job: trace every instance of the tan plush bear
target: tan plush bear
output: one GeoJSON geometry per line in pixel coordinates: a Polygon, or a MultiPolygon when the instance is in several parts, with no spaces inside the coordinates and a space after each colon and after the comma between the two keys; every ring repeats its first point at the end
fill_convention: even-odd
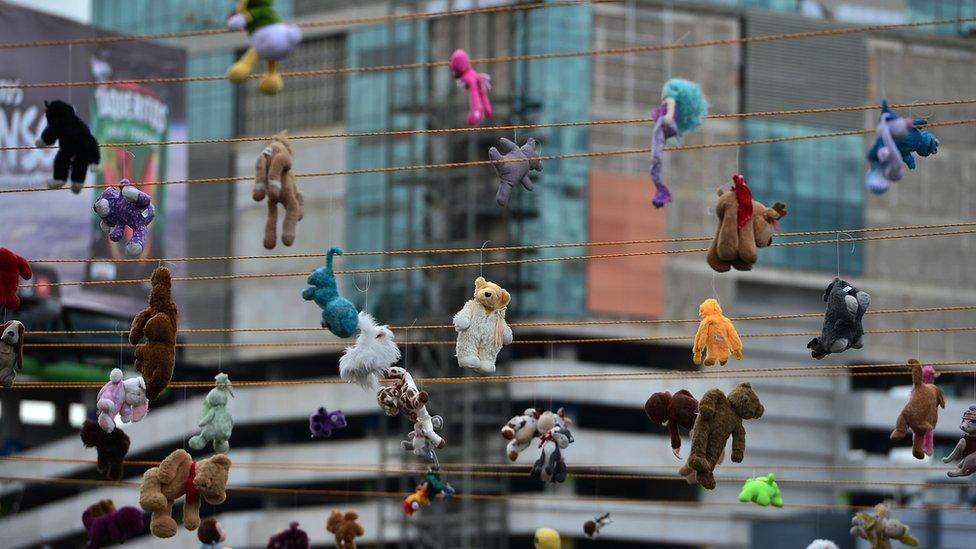
{"type": "Polygon", "coordinates": [[[161,538],[174,537],[178,525],[171,515],[173,505],[178,498],[186,494],[186,498],[183,511],[185,529],[192,531],[200,526],[200,515],[201,497],[213,506],[223,503],[226,498],[226,487],[231,461],[223,453],[195,463],[186,451],[180,449],[174,451],[162,461],[158,467],[153,467],[144,473],[140,491],[139,503],[143,510],[151,513],[150,531],[155,536],[161,538]]]}
{"type": "Polygon", "coordinates": [[[513,334],[505,319],[505,312],[511,298],[509,292],[494,283],[486,281],[483,277],[478,277],[475,282],[475,290],[473,299],[467,301],[463,308],[453,317],[453,323],[458,334],[457,338],[456,355],[460,367],[473,369],[482,373],[492,373],[496,370],[495,360],[503,345],[512,344],[513,334]]]}
{"type": "Polygon", "coordinates": [[[336,547],[340,549],[356,549],[357,546],[355,538],[363,536],[365,532],[364,528],[357,522],[359,517],[357,513],[353,512],[349,512],[343,513],[337,510],[333,510],[327,521],[326,526],[327,531],[334,534],[336,542],[336,547]]]}
{"type": "Polygon", "coordinates": [[[281,241],[286,246],[291,246],[295,239],[297,222],[303,218],[304,195],[298,190],[296,179],[292,168],[293,151],[284,131],[273,136],[270,144],[260,154],[256,163],[256,177],[252,196],[255,201],[262,201],[267,195],[268,201],[268,213],[263,244],[267,250],[276,247],[277,233],[278,205],[280,203],[285,209],[281,241]]]}
{"type": "Polygon", "coordinates": [[[777,221],[787,214],[785,205],[777,202],[770,208],[753,199],[744,177],[738,174],[733,177],[734,183],[731,190],[719,189],[716,210],[718,221],[716,234],[707,252],[707,262],[716,272],[726,272],[733,268],[743,271],[751,269],[758,259],[758,248],[766,247],[771,244],[774,227],[777,221]]]}
{"type": "Polygon", "coordinates": [[[712,389],[706,392],[699,403],[699,415],[694,425],[691,451],[684,470],[693,469],[697,474],[698,483],[706,489],[715,489],[714,468],[719,462],[729,437],[732,436],[732,461],[738,463],[743,461],[746,444],[743,420],[760,418],[764,412],[763,405],[749,383],[740,383],[726,396],[720,389],[712,389]]]}

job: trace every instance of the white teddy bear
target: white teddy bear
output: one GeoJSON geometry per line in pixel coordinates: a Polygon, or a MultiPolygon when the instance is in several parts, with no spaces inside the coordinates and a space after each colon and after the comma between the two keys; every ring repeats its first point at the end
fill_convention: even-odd
{"type": "Polygon", "coordinates": [[[475,282],[475,294],[453,318],[453,324],[458,334],[457,338],[456,355],[460,367],[473,369],[482,373],[493,373],[496,369],[495,360],[503,345],[512,344],[513,334],[505,319],[505,312],[511,298],[509,292],[494,283],[486,281],[483,277],[478,277],[475,282]]]}

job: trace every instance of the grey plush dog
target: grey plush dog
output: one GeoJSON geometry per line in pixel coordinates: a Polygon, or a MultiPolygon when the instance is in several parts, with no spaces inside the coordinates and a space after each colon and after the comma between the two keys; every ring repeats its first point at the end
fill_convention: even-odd
{"type": "Polygon", "coordinates": [[[499,206],[507,206],[512,191],[517,183],[521,183],[524,188],[529,191],[533,191],[533,184],[529,176],[530,171],[537,171],[541,172],[543,168],[536,152],[537,141],[531,137],[519,148],[516,143],[502,137],[499,142],[499,147],[506,152],[502,154],[497,147],[491,147],[489,151],[489,158],[493,162],[500,181],[496,197],[496,201],[499,206]]]}
{"type": "Polygon", "coordinates": [[[870,303],[870,295],[854,287],[845,281],[835,278],[827,288],[823,297],[827,305],[821,336],[810,341],[807,346],[814,358],[819,360],[832,353],[840,353],[850,348],[861,349],[863,334],[862,319],[870,303]]]}
{"type": "Polygon", "coordinates": [[[10,388],[16,376],[16,372],[23,368],[23,348],[25,327],[20,321],[12,320],[0,325],[0,384],[6,388],[10,388]]]}

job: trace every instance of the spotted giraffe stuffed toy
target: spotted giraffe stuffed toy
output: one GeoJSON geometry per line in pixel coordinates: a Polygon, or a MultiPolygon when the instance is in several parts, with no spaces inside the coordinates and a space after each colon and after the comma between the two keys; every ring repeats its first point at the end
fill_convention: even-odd
{"type": "Polygon", "coordinates": [[[395,416],[402,412],[414,425],[414,430],[409,434],[410,440],[402,442],[402,447],[406,450],[412,450],[419,455],[428,454],[435,448],[440,449],[446,445],[446,441],[435,432],[435,428],[439,428],[443,423],[443,419],[439,416],[431,416],[425,407],[429,397],[428,392],[419,390],[411,375],[406,369],[399,367],[391,367],[386,371],[385,380],[394,381],[393,385],[385,385],[377,390],[377,400],[382,409],[390,416],[395,416]]]}

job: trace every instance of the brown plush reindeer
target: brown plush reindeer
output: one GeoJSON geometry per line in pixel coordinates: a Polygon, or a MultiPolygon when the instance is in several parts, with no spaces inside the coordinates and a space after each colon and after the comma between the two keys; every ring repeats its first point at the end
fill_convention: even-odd
{"type": "Polygon", "coordinates": [[[751,269],[758,259],[758,248],[768,247],[772,243],[773,229],[778,220],[787,214],[786,205],[777,202],[770,208],[753,199],[744,177],[738,174],[733,177],[734,182],[732,190],[719,189],[716,210],[718,225],[715,236],[707,252],[707,262],[716,272],[727,272],[732,268],[743,271],[751,269]]]}
{"type": "Polygon", "coordinates": [[[268,214],[263,245],[267,250],[276,247],[277,235],[278,206],[280,202],[285,209],[281,240],[284,245],[289,246],[294,242],[297,222],[303,218],[304,197],[297,187],[296,179],[292,169],[293,153],[285,131],[272,136],[272,142],[260,154],[256,163],[255,185],[252,196],[255,201],[262,201],[267,195],[268,201],[268,214]]]}

